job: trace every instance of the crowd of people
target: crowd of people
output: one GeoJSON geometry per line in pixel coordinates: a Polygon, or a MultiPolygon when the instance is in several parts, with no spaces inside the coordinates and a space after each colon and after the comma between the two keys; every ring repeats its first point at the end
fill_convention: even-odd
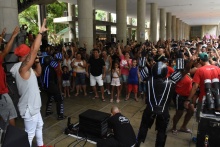
{"type": "MultiPolygon", "coordinates": [[[[19,113],[24,120],[25,130],[28,134],[30,145],[33,139],[36,134],[38,146],[43,146],[42,131],[43,123],[40,111],[41,105],[41,99],[38,86],[47,93],[48,98],[45,115],[48,116],[52,114],[52,103],[56,100],[57,110],[57,120],[65,119],[63,102],[66,98],[71,97],[86,96],[90,93],[94,93],[93,99],[100,99],[106,101],[119,103],[123,98],[126,102],[132,97],[131,94],[134,93],[134,100],[137,102],[142,99],[146,102],[147,106],[144,112],[139,133],[137,146],[146,139],[147,131],[151,126],[157,114],[157,135],[156,146],[164,146],[166,141],[166,128],[170,119],[169,112],[170,101],[173,100],[176,107],[176,112],[173,118],[172,134],[176,134],[180,131],[182,132],[191,133],[191,130],[187,128],[187,124],[193,115],[195,107],[197,108],[197,117],[199,121],[199,113],[202,108],[204,96],[206,96],[205,86],[204,81],[208,79],[216,81],[219,81],[220,51],[220,39],[207,39],[183,40],[179,41],[169,40],[160,40],[155,43],[147,40],[143,43],[139,43],[135,41],[129,40],[125,46],[122,41],[114,42],[96,41],[92,50],[88,48],[85,42],[83,47],[79,47],[72,42],[61,45],[53,46],[42,40],[44,35],[43,33],[47,31],[46,24],[46,19],[35,39],[29,41],[29,46],[22,44],[17,47],[14,52],[19,60],[10,70],[16,81],[20,97],[18,104],[19,113]],[[183,123],[179,129],[177,129],[177,124],[183,114],[185,109],[187,110],[183,123]]],[[[15,39],[18,34],[20,29],[16,26],[11,38],[5,47],[0,53],[0,82],[4,84],[0,84],[0,102],[1,104],[0,113],[4,121],[7,119],[9,114],[10,125],[15,125],[14,118],[16,118],[17,114],[12,101],[8,94],[8,90],[6,82],[6,77],[3,66],[2,66],[4,59],[10,50],[15,39]]],[[[5,33],[4,29],[0,38],[1,43],[5,33]]],[[[218,111],[220,106],[216,106],[218,111]]]]}

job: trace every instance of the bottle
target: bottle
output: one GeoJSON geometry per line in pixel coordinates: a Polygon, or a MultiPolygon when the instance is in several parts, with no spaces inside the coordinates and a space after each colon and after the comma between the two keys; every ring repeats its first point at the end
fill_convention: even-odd
{"type": "Polygon", "coordinates": [[[219,79],[217,78],[213,79],[212,78],[213,87],[215,91],[214,96],[215,100],[214,101],[215,105],[215,109],[218,111],[220,111],[220,95],[219,86],[220,88],[219,83],[219,79]]]}
{"type": "Polygon", "coordinates": [[[209,79],[207,79],[203,82],[205,82],[205,86],[206,98],[205,103],[206,101],[206,105],[205,105],[207,109],[212,110],[210,109],[214,109],[214,104],[213,95],[211,90],[212,86],[211,80],[209,79]]]}

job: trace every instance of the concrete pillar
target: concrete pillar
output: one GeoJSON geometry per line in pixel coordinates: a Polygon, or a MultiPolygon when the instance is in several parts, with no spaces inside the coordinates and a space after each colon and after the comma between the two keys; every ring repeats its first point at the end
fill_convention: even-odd
{"type": "Polygon", "coordinates": [[[37,6],[38,12],[38,24],[39,30],[41,28],[44,18],[46,18],[46,6],[42,4],[37,6]]]}
{"type": "Polygon", "coordinates": [[[179,40],[182,40],[182,20],[179,20],[179,40]]]}
{"type": "MultiPolygon", "coordinates": [[[[111,25],[107,25],[106,28],[106,38],[108,42],[111,42],[111,25]]],[[[107,22],[111,22],[111,13],[107,12],[107,13],[106,17],[107,16],[106,20],[107,22]]]]}
{"type": "Polygon", "coordinates": [[[172,19],[171,14],[172,13],[168,12],[166,14],[166,40],[170,39],[171,40],[172,39],[171,34],[171,27],[172,19]]]}
{"type": "Polygon", "coordinates": [[[121,42],[123,39],[123,44],[125,45],[127,41],[127,35],[126,37],[127,29],[127,0],[116,0],[116,19],[117,35],[117,40],[119,40],[121,42]]]}
{"type": "Polygon", "coordinates": [[[106,38],[108,42],[111,42],[111,25],[106,25],[106,38]]]}
{"type": "Polygon", "coordinates": [[[151,3],[151,8],[150,12],[151,10],[150,19],[150,41],[156,43],[157,41],[157,20],[158,6],[156,3],[151,3]]]}
{"type": "Polygon", "coordinates": [[[142,42],[145,42],[145,22],[146,6],[146,0],[137,0],[137,31],[138,33],[137,40],[138,44],[140,42],[144,43],[142,42]]]}
{"type": "Polygon", "coordinates": [[[7,33],[12,33],[15,27],[18,26],[19,26],[18,17],[18,9],[17,0],[1,0],[0,3],[0,31],[1,33],[4,28],[7,28],[7,33]]]}
{"type": "Polygon", "coordinates": [[[160,11],[160,26],[159,30],[160,30],[159,34],[159,38],[162,40],[166,39],[165,38],[165,29],[166,25],[165,27],[166,21],[165,23],[166,19],[166,16],[165,9],[161,8],[160,11]]]}
{"type": "Polygon", "coordinates": [[[171,29],[172,33],[172,39],[176,40],[177,36],[176,38],[176,16],[172,16],[172,25],[171,29]]]}
{"type": "Polygon", "coordinates": [[[92,48],[93,50],[93,0],[77,0],[78,8],[78,24],[79,30],[78,28],[79,38],[79,45],[82,46],[85,41],[87,44],[87,53],[89,53],[92,48]]]}
{"type": "Polygon", "coordinates": [[[128,28],[128,37],[130,41],[132,38],[132,28],[128,28]]]}
{"type": "Polygon", "coordinates": [[[106,20],[107,22],[111,22],[111,13],[107,12],[106,13],[106,17],[107,15],[106,20]]]}
{"type": "MultiPolygon", "coordinates": [[[[131,27],[129,28],[128,29],[128,38],[129,40],[133,40],[132,35],[132,27],[131,27]]],[[[129,25],[133,26],[132,25],[132,18],[129,18],[129,25]]]]}
{"type": "Polygon", "coordinates": [[[179,29],[179,18],[176,18],[176,40],[179,40],[180,38],[179,32],[180,34],[179,29]]]}
{"type": "Polygon", "coordinates": [[[93,9],[93,43],[95,43],[97,38],[96,31],[96,11],[97,10],[93,9]]]}
{"type": "Polygon", "coordinates": [[[182,35],[183,37],[182,38],[186,40],[185,33],[185,24],[186,23],[182,22],[182,35]]]}
{"type": "MultiPolygon", "coordinates": [[[[71,22],[69,22],[69,41],[72,42],[70,41],[76,42],[76,24],[75,20],[71,22]]],[[[75,10],[76,12],[75,5],[73,5],[69,3],[68,4],[68,16],[72,16],[70,17],[75,18],[76,15],[75,10]]]]}

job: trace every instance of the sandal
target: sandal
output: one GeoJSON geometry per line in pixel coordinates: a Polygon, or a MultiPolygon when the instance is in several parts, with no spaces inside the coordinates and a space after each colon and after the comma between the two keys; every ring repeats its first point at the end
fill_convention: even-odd
{"type": "Polygon", "coordinates": [[[178,130],[174,129],[172,131],[173,136],[174,135],[178,135],[178,130]]]}
{"type": "Polygon", "coordinates": [[[181,132],[188,133],[192,134],[192,131],[189,129],[182,129],[182,127],[179,131],[181,132]]]}
{"type": "Polygon", "coordinates": [[[76,93],[75,96],[78,96],[79,94],[80,93],[76,93]]]}
{"type": "Polygon", "coordinates": [[[91,99],[98,99],[100,97],[96,96],[91,99]]]}

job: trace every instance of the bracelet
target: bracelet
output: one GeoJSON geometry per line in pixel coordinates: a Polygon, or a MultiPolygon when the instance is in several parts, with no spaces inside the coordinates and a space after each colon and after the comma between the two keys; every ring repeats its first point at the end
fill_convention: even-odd
{"type": "Polygon", "coordinates": [[[37,33],[40,34],[43,36],[44,36],[44,33],[42,32],[37,33]]]}

